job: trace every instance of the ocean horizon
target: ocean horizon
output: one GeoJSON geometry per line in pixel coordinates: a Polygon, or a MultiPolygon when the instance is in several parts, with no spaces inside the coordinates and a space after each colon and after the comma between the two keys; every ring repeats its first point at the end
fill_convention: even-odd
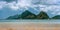
{"type": "Polygon", "coordinates": [[[13,20],[0,20],[0,22],[16,22],[20,23],[23,22],[23,23],[27,22],[28,24],[28,22],[39,23],[53,23],[60,24],[60,19],[55,19],[57,20],[53,19],[49,20],[50,19],[43,19],[45,20],[41,19],[17,19],[13,20]]]}

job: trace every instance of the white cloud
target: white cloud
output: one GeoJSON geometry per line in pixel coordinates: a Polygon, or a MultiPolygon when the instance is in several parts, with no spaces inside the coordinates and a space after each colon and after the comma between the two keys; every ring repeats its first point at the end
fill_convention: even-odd
{"type": "Polygon", "coordinates": [[[39,5],[40,9],[40,11],[44,11],[48,13],[50,11],[51,14],[56,15],[60,14],[60,5],[49,5],[51,6],[45,5],[39,5]]]}
{"type": "Polygon", "coordinates": [[[60,6],[56,5],[52,5],[47,8],[48,9],[51,11],[56,11],[60,10],[60,6]]]}
{"type": "Polygon", "coordinates": [[[18,10],[19,8],[20,7],[16,5],[16,2],[11,2],[13,3],[8,3],[7,6],[13,10],[18,10]]]}
{"type": "Polygon", "coordinates": [[[27,11],[28,7],[30,7],[36,10],[36,11],[39,10],[35,7],[39,7],[40,8],[39,11],[46,11],[44,12],[53,11],[50,13],[54,14],[57,12],[60,12],[60,5],[40,5],[45,3],[46,4],[60,4],[60,0],[40,0],[42,1],[36,0],[38,1],[35,0],[36,1],[34,2],[34,0],[32,1],[33,0],[18,0],[17,3],[15,1],[8,3],[4,1],[5,2],[1,1],[0,4],[0,9],[7,6],[8,7],[12,9],[13,10],[17,10],[21,8],[25,8],[27,11]],[[32,2],[36,3],[35,2],[41,2],[41,4],[36,4],[35,6],[32,2]],[[53,13],[53,12],[54,12],[55,13],[53,13]]]}
{"type": "Polygon", "coordinates": [[[0,4],[0,9],[7,6],[8,7],[12,9],[17,10],[20,8],[24,8],[28,9],[26,7],[31,5],[30,2],[31,4],[31,0],[27,1],[29,0],[18,0],[17,4],[15,1],[9,3],[4,1],[1,1],[0,4]]]}
{"type": "Polygon", "coordinates": [[[1,1],[0,4],[0,9],[2,9],[6,4],[6,2],[1,1]]]}
{"type": "Polygon", "coordinates": [[[47,5],[39,5],[40,9],[40,11],[44,11],[47,12],[48,10],[47,9],[47,5]]]}
{"type": "Polygon", "coordinates": [[[18,0],[17,6],[18,5],[21,7],[30,6],[31,4],[31,0],[18,0]]]}
{"type": "Polygon", "coordinates": [[[40,0],[41,4],[53,4],[51,5],[56,4],[60,4],[60,0],[41,0],[41,2],[40,0]]]}
{"type": "Polygon", "coordinates": [[[0,9],[2,9],[3,8],[0,4],[0,9]]]}
{"type": "Polygon", "coordinates": [[[60,15],[60,12],[58,12],[57,15],[60,15]]]}
{"type": "Polygon", "coordinates": [[[18,10],[20,8],[17,6],[11,6],[10,8],[13,10],[18,10]]]}
{"type": "Polygon", "coordinates": [[[9,8],[16,10],[20,9],[21,8],[29,9],[26,7],[30,7],[31,5],[31,0],[27,1],[29,0],[18,0],[17,4],[16,2],[12,2],[7,4],[9,8]]]}

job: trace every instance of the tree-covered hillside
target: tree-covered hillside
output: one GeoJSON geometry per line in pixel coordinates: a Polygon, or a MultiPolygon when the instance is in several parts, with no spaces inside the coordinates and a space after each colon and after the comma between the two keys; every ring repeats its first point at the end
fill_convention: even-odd
{"type": "Polygon", "coordinates": [[[56,15],[58,16],[54,16],[52,19],[60,19],[60,15],[56,15]]]}
{"type": "MultiPolygon", "coordinates": [[[[10,16],[6,19],[50,19],[47,13],[43,11],[42,11],[37,15],[34,14],[27,10],[26,11],[19,15],[10,16]]],[[[54,16],[56,17],[52,17],[55,18],[60,18],[60,16],[54,16]]]]}

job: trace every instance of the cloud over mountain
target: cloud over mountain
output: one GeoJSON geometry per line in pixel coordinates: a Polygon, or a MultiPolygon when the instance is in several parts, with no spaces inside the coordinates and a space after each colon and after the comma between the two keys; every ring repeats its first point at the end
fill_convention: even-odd
{"type": "Polygon", "coordinates": [[[56,15],[60,15],[60,0],[0,0],[0,10],[6,7],[12,10],[14,10],[17,11],[23,9],[23,10],[29,10],[32,11],[32,12],[34,13],[34,12],[37,12],[34,14],[39,13],[40,11],[44,11],[47,12],[49,14],[50,11],[50,14],[55,15],[56,14],[56,15]],[[33,9],[33,10],[30,10],[29,8],[33,9]],[[33,12],[33,11],[35,11],[33,12]],[[56,13],[57,13],[57,14],[56,13]]]}

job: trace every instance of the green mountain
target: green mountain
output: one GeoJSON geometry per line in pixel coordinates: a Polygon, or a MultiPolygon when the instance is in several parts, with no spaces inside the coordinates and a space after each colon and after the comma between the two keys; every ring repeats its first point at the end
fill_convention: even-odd
{"type": "Polygon", "coordinates": [[[37,15],[34,14],[27,10],[28,11],[26,11],[19,15],[11,16],[6,19],[49,19],[49,17],[46,13],[42,11],[37,15]]]}
{"type": "Polygon", "coordinates": [[[54,16],[52,19],[60,19],[60,15],[56,15],[58,16],[54,16]]]}
{"type": "Polygon", "coordinates": [[[41,11],[37,16],[37,19],[49,19],[49,17],[46,13],[46,12],[41,11]]]}
{"type": "Polygon", "coordinates": [[[35,19],[36,17],[36,15],[28,11],[26,11],[22,13],[21,16],[22,19],[35,19]]]}
{"type": "Polygon", "coordinates": [[[14,16],[10,16],[6,19],[20,19],[20,15],[15,15],[14,16]]]}
{"type": "Polygon", "coordinates": [[[23,12],[21,15],[19,15],[11,16],[6,19],[35,19],[36,17],[36,15],[28,11],[23,12]]]}

